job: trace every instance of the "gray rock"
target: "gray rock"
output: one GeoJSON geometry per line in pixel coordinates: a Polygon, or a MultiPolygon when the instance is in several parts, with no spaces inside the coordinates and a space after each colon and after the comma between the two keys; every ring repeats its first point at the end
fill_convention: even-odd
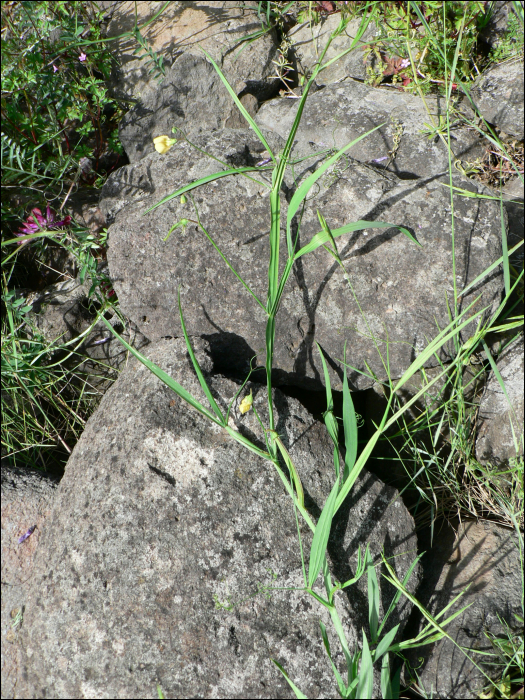
{"type": "MultiPolygon", "coordinates": [[[[315,341],[320,343],[329,359],[335,388],[341,388],[341,374],[336,361],[342,358],[346,339],[348,363],[357,369],[348,376],[354,389],[368,389],[374,381],[365,375],[366,361],[381,381],[387,376],[369,335],[370,331],[384,341],[388,332],[390,343],[390,369],[393,377],[399,377],[436,332],[436,324],[443,328],[449,323],[445,294],[452,294],[450,200],[445,181],[434,178],[408,183],[347,158],[322,177],[306,205],[301,224],[300,245],[305,245],[320,228],[316,212],[319,207],[332,229],[358,219],[378,220],[400,224],[411,229],[424,247],[420,248],[395,229],[358,232],[337,239],[349,278],[368,322],[368,329],[342,271],[323,248],[301,258],[287,284],[278,316],[275,355],[276,381],[320,389],[323,374],[315,341]]],[[[111,224],[108,239],[109,271],[123,310],[149,340],[181,335],[178,307],[178,287],[189,333],[206,337],[211,342],[216,362],[227,372],[246,373],[252,357],[264,350],[266,315],[228,269],[195,223],[174,231],[166,242],[162,240],[181,217],[196,221],[191,201],[181,204],[177,198],[145,215],[143,211],[180,187],[221,167],[183,142],[173,147],[165,156],[149,155],[141,163],[120,169],[107,180],[100,205],[111,224]]],[[[223,179],[194,191],[201,221],[229,261],[262,301],[266,301],[269,217],[268,189],[257,182],[238,177],[223,179]]],[[[497,201],[459,197],[455,201],[456,275],[459,290],[501,255],[500,213],[497,201]]],[[[261,158],[261,147],[251,132],[223,130],[203,136],[198,145],[229,164],[253,164],[261,158]]],[[[499,271],[477,288],[481,306],[498,304],[502,287],[499,271]]],[[[299,182],[320,162],[316,158],[312,164],[303,163],[294,170],[299,182]]],[[[486,191],[479,185],[456,175],[455,185],[471,191],[486,191]]],[[[283,192],[281,206],[285,222],[286,200],[283,192]]],[[[470,296],[462,300],[462,309],[475,297],[470,296]]],[[[260,181],[264,173],[253,175],[260,181]]]]}
{"type": "MultiPolygon", "coordinates": [[[[438,136],[429,139],[427,133],[422,133],[432,121],[419,97],[389,87],[376,88],[352,80],[330,85],[308,97],[297,134],[294,152],[297,156],[310,155],[325,148],[339,149],[375,127],[385,125],[357,144],[350,151],[352,157],[362,162],[375,163],[378,159],[381,169],[388,165],[388,169],[404,179],[410,179],[430,177],[448,170],[448,156],[446,148],[438,136]],[[390,154],[394,148],[396,137],[399,141],[394,160],[390,161],[390,154]]],[[[264,103],[254,119],[259,126],[287,138],[298,109],[298,101],[279,98],[264,103]]],[[[451,146],[455,159],[471,162],[484,153],[478,133],[463,127],[453,128],[451,146]]],[[[428,96],[424,99],[437,124],[445,108],[443,99],[428,96]]]]}
{"type": "Polygon", "coordinates": [[[523,61],[514,59],[489,69],[477,79],[471,90],[471,95],[481,115],[489,122],[504,132],[521,140],[524,138],[524,94],[523,61]]]}
{"type": "MultiPolygon", "coordinates": [[[[298,74],[306,77],[310,76],[332,32],[339,26],[341,14],[333,14],[322,18],[320,22],[316,24],[304,22],[291,29],[287,36],[293,43],[292,51],[294,56],[298,74]]],[[[364,51],[364,45],[375,36],[376,29],[374,25],[370,24],[361,39],[352,51],[320,73],[316,82],[324,85],[340,81],[346,78],[355,78],[363,80],[367,79],[366,61],[364,51]]],[[[360,19],[354,19],[349,21],[343,33],[333,40],[324,58],[325,63],[334,58],[342,52],[350,47],[358,31],[360,23],[360,19]]]]}
{"type": "MultiPolygon", "coordinates": [[[[435,616],[470,584],[469,589],[446,614],[447,617],[470,603],[469,608],[444,628],[456,643],[472,651],[468,654],[480,666],[487,657],[477,656],[476,651],[494,652],[492,646],[485,635],[485,631],[506,637],[505,630],[499,619],[506,621],[513,630],[519,630],[521,626],[514,614],[522,615],[522,592],[520,556],[515,534],[493,523],[485,522],[465,522],[459,525],[457,540],[451,526],[435,533],[434,545],[424,558],[425,579],[417,594],[418,600],[435,616]]],[[[422,647],[410,655],[410,661],[417,671],[421,685],[430,698],[476,698],[488,681],[452,642],[445,639],[429,647],[422,647]]],[[[490,676],[497,672],[487,664],[483,670],[490,676]]]]}
{"type": "Polygon", "coordinates": [[[523,336],[520,336],[503,351],[497,361],[497,367],[504,382],[508,400],[496,376],[492,372],[489,378],[481,401],[479,415],[479,427],[476,443],[476,455],[478,460],[483,463],[501,464],[523,453],[524,390],[523,386],[524,376],[524,359],[523,336]],[[517,453],[511,426],[511,420],[518,446],[517,453]]]}
{"type": "Polygon", "coordinates": [[[2,458],[1,475],[1,548],[2,576],[1,617],[1,654],[2,698],[14,698],[19,678],[18,660],[20,636],[20,630],[23,623],[24,607],[33,571],[33,558],[37,549],[44,522],[49,513],[58,482],[44,473],[13,467],[7,459],[2,458]],[[17,540],[35,525],[35,531],[25,540],[20,545],[17,540]]]}
{"type": "MultiPolygon", "coordinates": [[[[523,184],[519,178],[514,178],[504,186],[503,191],[504,206],[507,212],[509,225],[508,238],[508,247],[512,247],[524,239],[524,188],[523,184]]],[[[519,270],[523,265],[524,250],[522,245],[510,258],[512,264],[519,270]]]]}
{"type": "MultiPolygon", "coordinates": [[[[96,323],[98,308],[95,300],[89,298],[90,280],[86,279],[82,285],[79,278],[53,284],[32,298],[32,311],[27,317],[30,323],[51,345],[62,346],[68,343],[66,351],[74,353],[68,358],[62,359],[63,364],[74,370],[77,380],[81,377],[86,377],[90,388],[96,387],[98,393],[103,392],[115,378],[115,372],[128,360],[128,353],[107,329],[106,325],[100,320],[96,323]]],[[[138,349],[143,347],[149,342],[138,330],[134,324],[130,324],[124,329],[118,315],[109,310],[112,325],[120,332],[127,342],[138,349]]],[[[98,272],[105,272],[103,268],[98,272]]]]}
{"type": "MultiPolygon", "coordinates": [[[[150,697],[158,681],[166,697],[294,697],[269,658],[276,658],[309,697],[334,697],[334,683],[328,663],[324,663],[318,623],[320,617],[329,625],[324,609],[289,587],[303,585],[295,519],[283,485],[271,464],[244,449],[222,429],[189,408],[142,365],[133,360],[104,397],[97,413],[91,418],[68,463],[36,557],[23,628],[22,678],[17,697],[150,697]],[[285,586],[276,591],[260,591],[260,586],[285,586]]],[[[416,553],[413,521],[394,491],[364,470],[334,526],[334,538],[329,547],[334,572],[341,577],[354,572],[358,545],[369,541],[374,558],[384,548],[401,577],[416,553]]],[[[311,512],[317,516],[333,479],[332,449],[324,429],[296,401],[276,392],[275,400],[278,431],[300,472],[311,512]]],[[[150,345],[146,354],[196,397],[203,399],[182,339],[150,345]]],[[[354,647],[368,621],[364,579],[337,600],[350,645],[354,647]]],[[[264,445],[262,432],[252,410],[241,417],[236,400],[230,424],[264,445]]],[[[213,393],[223,410],[239,386],[218,376],[209,378],[213,393]]],[[[265,388],[253,383],[254,405],[266,423],[265,388]]],[[[197,339],[195,349],[204,372],[212,370],[207,344],[197,339]]],[[[381,603],[384,610],[394,593],[381,581],[381,603]]],[[[406,620],[410,607],[405,600],[392,623],[406,620]]],[[[301,526],[303,545],[308,552],[310,537],[306,527],[301,526]]]]}
{"type": "MultiPolygon", "coordinates": [[[[237,95],[245,100],[248,110],[255,114],[259,101],[276,93],[279,81],[271,76],[276,71],[272,61],[276,55],[277,45],[273,33],[266,33],[254,42],[240,45],[240,40],[262,28],[256,13],[256,4],[242,8],[227,2],[200,2],[174,2],[142,32],[152,49],[165,59],[165,77],[160,82],[149,73],[148,57],[139,59],[133,51],[138,47],[135,39],[114,39],[113,49],[121,64],[118,75],[114,76],[115,95],[137,103],[123,118],[119,126],[119,136],[130,161],[134,163],[153,150],[152,138],[165,134],[171,136],[172,127],[178,127],[190,136],[204,129],[239,125],[247,127],[244,117],[240,118],[230,96],[214,68],[202,52],[202,46],[220,66],[237,95]]],[[[107,36],[116,37],[134,27],[135,3],[125,1],[113,14],[107,36]]],[[[158,2],[142,2],[138,5],[139,25],[152,19],[159,9],[158,2]]]]}

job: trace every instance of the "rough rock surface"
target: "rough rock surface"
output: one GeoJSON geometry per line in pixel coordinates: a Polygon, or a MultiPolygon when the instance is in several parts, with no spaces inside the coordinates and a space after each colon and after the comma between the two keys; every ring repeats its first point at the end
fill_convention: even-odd
{"type": "MultiPolygon", "coordinates": [[[[311,74],[331,34],[338,26],[342,15],[338,13],[322,18],[319,23],[314,25],[309,22],[304,22],[297,25],[289,31],[288,36],[293,43],[292,53],[295,59],[295,66],[299,75],[307,77],[311,74]]],[[[364,81],[367,76],[366,68],[367,64],[363,48],[367,41],[373,39],[376,30],[374,25],[370,24],[352,51],[342,58],[334,63],[319,74],[317,83],[324,85],[340,81],[346,78],[356,78],[364,81]]],[[[333,40],[324,58],[325,63],[334,58],[350,47],[358,31],[360,23],[359,18],[349,21],[343,33],[333,40]]]]}
{"type": "MultiPolygon", "coordinates": [[[[239,55],[240,40],[261,28],[256,12],[257,4],[244,3],[244,8],[229,2],[172,2],[161,15],[142,31],[152,50],[164,58],[165,76],[159,80],[149,74],[148,56],[139,58],[134,54],[137,44],[134,38],[116,39],[113,45],[121,64],[118,75],[114,76],[116,96],[137,102],[124,117],[119,127],[119,136],[130,161],[135,162],[153,150],[152,138],[164,134],[171,135],[171,127],[179,127],[189,134],[222,126],[247,126],[244,118],[240,121],[230,96],[218,75],[201,50],[205,49],[220,66],[237,95],[242,98],[250,112],[255,115],[259,99],[266,99],[278,90],[278,81],[271,77],[275,69],[272,62],[276,54],[276,41],[273,33],[267,33],[252,43],[246,44],[239,55]]],[[[107,31],[108,37],[116,37],[134,28],[135,2],[122,2],[114,12],[107,31]]],[[[140,2],[138,6],[139,26],[151,20],[160,8],[156,2],[140,2]]]]}
{"type": "MultiPolygon", "coordinates": [[[[221,428],[190,409],[142,365],[133,360],[105,396],[70,458],[36,557],[22,630],[24,636],[23,681],[17,697],[36,698],[151,697],[158,681],[166,697],[294,697],[290,689],[270,661],[270,656],[281,662],[308,697],[334,697],[334,682],[320,640],[318,619],[327,619],[322,609],[297,590],[258,591],[258,586],[301,586],[302,576],[294,514],[281,482],[272,465],[239,445],[221,428]]],[[[334,526],[335,538],[329,546],[335,573],[346,578],[355,570],[357,547],[369,541],[375,559],[383,547],[401,577],[414,557],[417,545],[412,520],[395,491],[364,471],[334,526]]],[[[276,392],[277,429],[301,473],[309,508],[316,517],[333,479],[332,450],[325,431],[296,401],[276,392]]],[[[181,339],[150,345],[146,354],[199,399],[203,396],[181,339]]],[[[367,624],[366,583],[364,579],[338,601],[350,645],[354,646],[367,624]]],[[[237,400],[230,418],[250,437],[262,438],[253,410],[241,417],[237,400]]],[[[220,377],[209,379],[214,393],[223,410],[239,387],[220,377]]],[[[205,342],[197,340],[194,348],[205,373],[212,368],[205,342]]],[[[265,388],[252,384],[254,404],[265,422],[265,388]]],[[[381,602],[384,610],[394,592],[381,583],[381,602]]],[[[301,526],[303,545],[308,552],[310,537],[306,527],[301,526]]],[[[401,605],[396,622],[407,618],[410,607],[401,605]]]]}
{"type": "Polygon", "coordinates": [[[11,466],[6,459],[2,459],[1,476],[1,560],[2,564],[1,629],[1,660],[2,698],[14,698],[19,678],[18,667],[19,635],[25,611],[24,607],[31,582],[33,567],[33,558],[39,542],[44,522],[49,513],[58,482],[44,474],[27,469],[21,469],[11,466]],[[18,539],[34,526],[36,527],[32,534],[19,545],[18,539]]]}
{"type": "Polygon", "coordinates": [[[471,90],[471,95],[478,109],[486,121],[494,125],[506,133],[523,141],[524,135],[524,81],[523,74],[524,68],[523,61],[514,60],[496,66],[488,70],[479,77],[471,90]]]}
{"type": "MultiPolygon", "coordinates": [[[[69,366],[74,367],[78,376],[88,374],[90,387],[96,386],[99,391],[104,390],[111,382],[110,376],[127,361],[128,352],[113,336],[102,321],[95,322],[97,317],[97,307],[94,300],[88,297],[91,282],[88,278],[83,284],[76,278],[54,284],[37,294],[32,302],[32,311],[28,318],[50,343],[65,344],[75,339],[79,341],[68,346],[69,351],[75,351],[69,361],[69,366]]],[[[137,329],[134,324],[128,324],[128,328],[123,329],[119,317],[112,313],[111,323],[133,347],[140,349],[149,342],[137,329]]]]}
{"type": "MultiPolygon", "coordinates": [[[[434,544],[422,560],[425,570],[425,579],[417,594],[418,600],[435,616],[470,584],[470,589],[448,610],[448,615],[470,604],[468,608],[445,628],[456,643],[469,649],[490,652],[494,649],[483,632],[506,636],[498,616],[509,624],[510,628],[518,631],[520,626],[513,614],[522,615],[522,601],[521,566],[518,546],[514,533],[493,523],[486,522],[465,522],[458,526],[458,538],[450,527],[435,533],[434,544]]],[[[409,661],[416,667],[422,686],[430,698],[475,698],[487,682],[483,676],[449,640],[444,639],[434,645],[415,650],[409,661]],[[421,656],[425,660],[421,666],[421,656]]],[[[483,661],[483,657],[470,654],[478,664],[483,661]]],[[[493,671],[487,666],[484,670],[490,675],[493,671]]]]}
{"type": "MultiPolygon", "coordinates": [[[[362,162],[377,163],[382,168],[388,165],[388,169],[403,179],[427,178],[448,171],[448,151],[439,137],[430,138],[421,131],[428,130],[431,119],[419,97],[391,88],[375,88],[350,79],[342,83],[329,85],[308,97],[297,134],[294,155],[303,156],[329,148],[339,149],[358,137],[383,124],[382,127],[355,145],[349,153],[352,157],[362,162]],[[390,162],[390,154],[396,147],[395,158],[390,162]],[[396,138],[400,142],[395,146],[396,138]]],[[[299,106],[297,100],[277,98],[264,103],[254,119],[260,127],[273,131],[286,140],[299,106]]],[[[478,133],[462,127],[452,130],[451,145],[455,158],[464,161],[474,160],[483,153],[478,133]]],[[[444,111],[443,98],[426,97],[426,102],[435,122],[439,124],[439,117],[444,111]]]]}
{"type": "Polygon", "coordinates": [[[495,374],[492,372],[487,382],[480,406],[479,415],[479,427],[476,443],[476,455],[478,460],[483,463],[501,464],[517,456],[511,425],[512,421],[519,449],[518,454],[523,454],[524,391],[524,345],[523,336],[520,336],[503,351],[497,361],[497,367],[505,384],[508,400],[495,374]]]}
{"type": "MultiPolygon", "coordinates": [[[[335,388],[340,388],[342,378],[336,361],[342,358],[346,339],[348,363],[366,373],[365,360],[381,380],[387,376],[369,335],[375,333],[384,354],[387,332],[390,340],[390,366],[392,377],[399,377],[436,332],[436,322],[442,329],[449,323],[445,295],[452,293],[450,199],[445,183],[434,177],[408,183],[347,158],[326,173],[313,190],[302,217],[300,245],[305,245],[320,228],[316,212],[318,208],[333,229],[358,219],[386,221],[408,227],[422,245],[421,249],[395,228],[352,233],[338,238],[338,247],[355,293],[369,324],[364,322],[344,274],[329,253],[321,248],[300,258],[288,282],[278,316],[275,352],[276,381],[320,389],[322,369],[315,341],[320,343],[329,359],[335,388]]],[[[216,162],[183,143],[175,145],[164,157],[154,154],[111,175],[104,188],[101,207],[110,223],[108,258],[110,274],[123,310],[149,340],[181,335],[177,296],[180,284],[182,306],[189,332],[209,338],[217,363],[228,372],[246,372],[251,358],[264,349],[266,314],[228,269],[195,222],[196,217],[191,201],[181,205],[178,197],[144,215],[145,210],[181,186],[221,168],[216,162]],[[191,220],[186,228],[173,231],[166,243],[162,240],[181,217],[191,220]]],[[[266,301],[269,217],[268,187],[243,177],[224,178],[194,191],[201,222],[223,253],[262,301],[266,301]]],[[[458,197],[455,201],[456,270],[458,290],[476,277],[501,255],[500,211],[496,201],[458,197]]],[[[204,135],[198,145],[230,165],[251,165],[261,158],[261,146],[250,131],[225,130],[204,135]]],[[[498,270],[474,292],[481,295],[480,306],[498,304],[501,292],[501,276],[498,270]]],[[[367,389],[374,381],[354,370],[348,375],[353,388],[367,389]]],[[[318,163],[318,158],[295,167],[298,181],[307,176],[318,163]]],[[[457,176],[455,186],[482,192],[481,186],[457,176]]],[[[281,204],[284,223],[287,203],[283,193],[281,204]]],[[[462,300],[462,309],[475,297],[468,296],[462,300]]],[[[261,181],[264,173],[253,175],[261,181]]]]}

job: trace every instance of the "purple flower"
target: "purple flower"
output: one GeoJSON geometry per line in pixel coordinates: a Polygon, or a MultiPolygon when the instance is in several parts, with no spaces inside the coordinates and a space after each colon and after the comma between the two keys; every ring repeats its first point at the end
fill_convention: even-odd
{"type": "Polygon", "coordinates": [[[399,65],[400,68],[407,68],[410,64],[410,60],[408,59],[402,59],[399,65]]]}
{"type": "Polygon", "coordinates": [[[389,156],[386,156],[379,158],[369,161],[372,163],[379,163],[387,159],[388,157],[389,156]]]}
{"type": "Polygon", "coordinates": [[[256,167],[259,167],[268,164],[271,160],[271,158],[269,157],[256,163],[256,167]]]}
{"type": "Polygon", "coordinates": [[[58,67],[54,64],[53,65],[53,70],[55,74],[58,70],[58,67]]]}
{"type": "Polygon", "coordinates": [[[79,56],[79,61],[82,62],[86,61],[87,57],[87,55],[86,54],[82,52],[79,56]]]}
{"type": "MultiPolygon", "coordinates": [[[[63,220],[59,221],[55,221],[55,214],[47,204],[46,215],[44,216],[39,208],[34,208],[31,213],[31,214],[20,228],[15,235],[22,236],[25,234],[33,234],[44,229],[55,230],[69,225],[71,221],[71,216],[65,216],[63,220]]],[[[23,239],[19,244],[24,243],[23,239]]]]}
{"type": "Polygon", "coordinates": [[[21,544],[27,539],[29,538],[36,528],[36,525],[34,525],[29,528],[25,534],[21,536],[18,540],[18,543],[21,544]]]}

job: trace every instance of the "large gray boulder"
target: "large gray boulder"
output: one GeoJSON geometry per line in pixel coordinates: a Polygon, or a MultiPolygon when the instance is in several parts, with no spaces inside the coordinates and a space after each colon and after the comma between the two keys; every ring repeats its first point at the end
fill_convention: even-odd
{"type": "MultiPolygon", "coordinates": [[[[346,274],[323,248],[299,259],[286,287],[278,317],[275,355],[276,381],[319,389],[323,373],[315,341],[319,342],[328,357],[335,388],[341,388],[340,360],[347,340],[347,362],[357,369],[348,372],[353,389],[372,387],[366,363],[382,382],[387,375],[369,334],[374,334],[385,357],[387,333],[391,376],[399,377],[438,331],[449,323],[446,297],[453,299],[450,194],[445,181],[435,177],[409,183],[348,158],[327,172],[313,189],[301,220],[300,245],[305,245],[320,228],[316,212],[319,208],[332,228],[360,219],[385,221],[408,227],[422,245],[421,249],[395,228],[352,233],[337,239],[346,274]]],[[[164,156],[153,154],[112,174],[104,187],[101,205],[110,225],[108,256],[110,274],[122,308],[149,340],[181,335],[177,298],[180,285],[182,307],[190,334],[205,336],[211,342],[215,358],[224,371],[245,373],[253,356],[264,351],[266,313],[239,283],[195,223],[196,216],[190,201],[183,205],[177,198],[145,215],[145,210],[186,183],[217,171],[222,166],[185,143],[177,144],[164,156]],[[162,240],[181,217],[191,220],[186,228],[174,230],[166,243],[162,240]]],[[[268,188],[259,181],[268,174],[254,173],[255,181],[241,177],[222,179],[194,191],[201,221],[219,248],[262,301],[266,302],[269,218],[268,188]]],[[[499,204],[486,199],[455,197],[455,242],[458,292],[502,255],[499,204]]],[[[252,165],[260,160],[262,148],[251,131],[224,130],[203,135],[197,144],[227,164],[252,165]]],[[[461,309],[480,294],[479,308],[499,303],[502,288],[501,275],[497,270],[460,303],[461,309]]],[[[319,157],[295,167],[295,175],[299,182],[318,165],[319,157]]],[[[456,175],[454,185],[475,192],[484,192],[483,187],[456,175]]],[[[281,199],[283,222],[292,190],[288,189],[281,199]]]]}
{"type": "MultiPolygon", "coordinates": [[[[515,533],[494,523],[482,521],[459,523],[455,532],[451,526],[444,525],[434,536],[434,543],[423,559],[426,576],[417,594],[418,600],[435,616],[462,591],[467,591],[447,612],[446,617],[466,606],[471,606],[446,626],[446,631],[456,644],[445,638],[433,645],[416,649],[408,657],[417,672],[419,683],[429,698],[477,698],[488,681],[474,664],[481,666],[489,677],[496,677],[502,667],[491,665],[495,658],[480,656],[477,652],[493,653],[494,649],[485,633],[506,638],[508,633],[503,623],[507,623],[511,630],[519,632],[521,625],[514,615],[523,615],[520,551],[515,533]],[[473,664],[456,645],[463,646],[473,664]]],[[[421,627],[428,623],[422,620],[421,627]]]]}
{"type": "MultiPolygon", "coordinates": [[[[331,627],[323,608],[302,592],[302,572],[293,507],[273,466],[234,442],[224,430],[193,411],[141,364],[133,360],[103,399],[99,409],[89,422],[69,461],[35,559],[22,630],[23,639],[22,678],[17,697],[33,698],[152,697],[158,682],[166,697],[272,698],[294,696],[269,658],[280,661],[308,697],[334,697],[335,687],[319,634],[319,618],[331,627]]],[[[369,543],[376,562],[382,548],[402,577],[417,552],[412,520],[395,491],[364,470],[334,525],[334,536],[329,546],[332,570],[339,579],[349,577],[355,569],[358,544],[369,543]]],[[[303,480],[308,507],[316,518],[333,481],[332,446],[322,425],[314,421],[299,403],[276,392],[277,428],[303,480]]],[[[150,345],[145,354],[199,399],[203,398],[182,339],[150,345]]],[[[362,627],[367,628],[366,579],[337,599],[350,647],[359,643],[362,627]]],[[[264,447],[264,437],[253,411],[241,416],[238,398],[231,413],[231,424],[264,447]]],[[[239,386],[216,375],[209,378],[214,396],[224,410],[239,386]]],[[[266,425],[267,416],[265,387],[252,383],[255,407],[266,425]]],[[[211,370],[208,344],[197,339],[194,347],[205,374],[211,370]]],[[[381,604],[384,611],[395,592],[381,580],[381,604]]],[[[403,600],[391,624],[406,620],[411,606],[403,600]]],[[[307,527],[301,525],[302,546],[308,554],[311,538],[307,527]]],[[[414,591],[418,572],[409,586],[414,591]]]]}
{"type": "Polygon", "coordinates": [[[2,459],[1,472],[1,570],[2,578],[1,613],[1,660],[2,698],[14,698],[19,679],[18,657],[20,650],[20,631],[23,625],[26,601],[33,571],[34,556],[38,546],[44,523],[50,512],[58,481],[49,475],[26,468],[18,468],[11,465],[7,457],[2,459]]]}
{"type": "Polygon", "coordinates": [[[497,361],[498,370],[505,386],[505,393],[495,373],[491,372],[482,397],[479,410],[479,426],[476,442],[476,458],[483,463],[501,464],[523,454],[524,389],[524,349],[523,336],[521,335],[504,350],[497,361]]]}
{"type": "MultiPolygon", "coordinates": [[[[119,137],[131,162],[135,162],[153,150],[153,137],[171,134],[172,127],[179,127],[191,135],[202,130],[224,126],[247,126],[244,118],[239,119],[238,112],[221,80],[201,49],[205,49],[220,66],[228,80],[251,114],[255,114],[259,99],[266,99],[278,90],[279,81],[271,76],[276,72],[272,60],[276,58],[277,44],[274,33],[266,33],[255,41],[241,45],[239,41],[262,28],[256,13],[257,3],[244,3],[245,7],[222,1],[199,1],[191,3],[173,2],[143,30],[143,35],[151,49],[164,59],[165,76],[156,72],[159,79],[149,72],[153,65],[145,53],[139,58],[135,52],[138,46],[134,38],[117,38],[125,32],[133,29],[135,20],[135,2],[122,2],[114,10],[107,31],[108,37],[116,37],[111,46],[120,63],[120,67],[113,77],[114,91],[117,97],[136,103],[120,122],[119,137]]],[[[137,5],[139,26],[151,21],[160,8],[157,2],[142,2],[137,5]]]]}
{"type": "MultiPolygon", "coordinates": [[[[418,97],[391,87],[376,88],[347,78],[343,83],[330,84],[307,98],[293,152],[298,156],[305,156],[329,148],[339,149],[375,127],[383,126],[353,147],[349,155],[362,162],[378,163],[378,167],[386,167],[403,179],[427,178],[448,171],[448,152],[438,135],[430,138],[428,132],[432,121],[422,100],[418,97]],[[395,157],[390,159],[393,150],[395,157]]],[[[286,140],[297,113],[298,100],[278,98],[265,102],[254,119],[260,127],[276,133],[286,140]]],[[[484,153],[478,132],[462,127],[458,127],[451,130],[451,145],[454,160],[473,161],[484,153]]],[[[436,125],[445,110],[444,98],[428,96],[425,101],[436,125]]]]}
{"type": "Polygon", "coordinates": [[[524,135],[524,82],[523,73],[524,69],[523,60],[514,59],[489,69],[479,77],[471,90],[471,95],[480,113],[487,121],[508,134],[523,141],[524,135]]]}

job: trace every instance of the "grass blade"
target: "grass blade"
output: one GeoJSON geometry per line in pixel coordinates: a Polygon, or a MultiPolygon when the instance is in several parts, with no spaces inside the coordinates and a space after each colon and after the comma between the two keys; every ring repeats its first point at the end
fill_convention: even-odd
{"type": "Polygon", "coordinates": [[[396,635],[399,628],[399,624],[394,627],[382,638],[377,647],[374,654],[374,662],[378,661],[389,649],[396,635]]]}
{"type": "Polygon", "coordinates": [[[308,587],[312,588],[322,567],[326,553],[326,549],[329,537],[339,485],[340,484],[336,481],[327,499],[322,511],[315,529],[311,547],[308,576],[308,587]]]}
{"type": "Polygon", "coordinates": [[[346,343],[345,341],[344,354],[344,358],[345,362],[344,366],[343,389],[343,424],[345,444],[345,464],[343,476],[343,482],[347,479],[355,463],[357,455],[358,435],[357,423],[355,411],[348,384],[347,378],[346,355],[346,343]]]}
{"type": "Polygon", "coordinates": [[[100,318],[105,324],[111,332],[122,344],[130,352],[146,367],[179,396],[199,412],[215,423],[222,426],[222,423],[208,410],[177,382],[165,372],[130,345],[118,334],[107,320],[101,314],[100,318]]]}
{"type": "Polygon", "coordinates": [[[375,568],[371,562],[368,565],[367,579],[368,577],[368,591],[369,613],[369,624],[371,637],[371,641],[374,645],[377,640],[377,633],[379,621],[379,587],[375,568]]]}
{"type": "MultiPolygon", "coordinates": [[[[159,206],[195,188],[224,177],[247,172],[260,171],[268,168],[260,167],[244,167],[240,168],[234,168],[212,174],[199,179],[180,188],[157,203],[144,211],[143,215],[147,214],[159,206]]],[[[261,182],[262,185],[269,186],[265,183],[261,182]]]]}
{"type": "Polygon", "coordinates": [[[373,663],[367,639],[363,630],[363,643],[361,661],[359,672],[359,680],[357,685],[356,698],[367,700],[372,698],[373,686],[373,663]]]}
{"type": "Polygon", "coordinates": [[[301,184],[293,195],[288,208],[286,226],[288,247],[288,251],[291,256],[293,247],[291,240],[291,224],[292,220],[311,188],[315,183],[326,171],[333,164],[347,151],[354,145],[378,129],[385,125],[385,122],[365,133],[352,141],[341,149],[324,163],[301,184]]]}
{"type": "Polygon", "coordinates": [[[303,694],[300,690],[291,680],[288,676],[283,667],[276,660],[272,659],[271,660],[281,672],[284,677],[292,689],[298,699],[307,699],[307,696],[303,694]]]}
{"type": "Polygon", "coordinates": [[[236,105],[258,137],[261,142],[270,155],[271,158],[275,165],[278,165],[271,149],[255,121],[247,111],[217,64],[206,50],[201,47],[201,49],[213,66],[230,94],[236,105]]]}
{"type": "Polygon", "coordinates": [[[220,421],[221,425],[225,425],[225,420],[220,409],[212,395],[197,360],[188,336],[183,316],[180,297],[180,288],[179,286],[178,295],[178,301],[181,324],[188,352],[198,378],[200,385],[208,400],[212,409],[220,421]]]}
{"type": "Polygon", "coordinates": [[[294,483],[299,504],[304,509],[304,491],[297,471],[289,454],[284,445],[275,432],[274,434],[274,441],[276,442],[290,473],[290,477],[294,483]]]}
{"type": "MultiPolygon", "coordinates": [[[[360,220],[345,225],[337,229],[331,230],[331,235],[336,238],[344,234],[356,231],[377,228],[398,228],[404,234],[410,238],[413,242],[422,247],[420,243],[414,238],[406,228],[394,224],[383,222],[373,222],[360,220]]],[[[312,252],[326,243],[330,242],[330,235],[323,230],[314,235],[308,244],[302,248],[295,254],[294,259],[296,260],[303,255],[312,252]]]]}

